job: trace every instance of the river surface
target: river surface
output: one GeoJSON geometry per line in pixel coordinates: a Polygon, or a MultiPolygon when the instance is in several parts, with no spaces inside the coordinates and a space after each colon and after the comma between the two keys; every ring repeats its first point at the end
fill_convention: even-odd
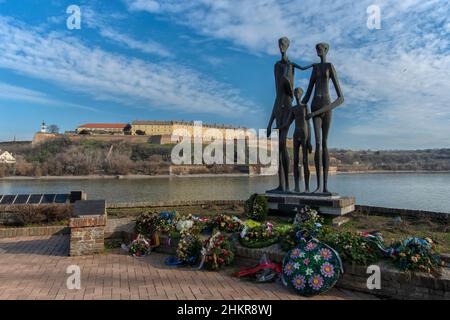
{"type": "MultiPolygon", "coordinates": [[[[250,194],[267,190],[276,186],[277,182],[277,176],[257,176],[253,177],[241,176],[209,176],[207,177],[167,177],[143,179],[126,179],[44,180],[0,180],[0,194],[41,193],[67,193],[73,190],[84,190],[88,195],[88,199],[105,199],[109,202],[131,202],[177,200],[224,200],[247,199],[250,194]]],[[[444,212],[450,212],[450,173],[406,173],[396,174],[341,174],[329,176],[329,186],[332,191],[344,195],[352,195],[356,197],[357,204],[396,208],[417,209],[444,212]]],[[[311,185],[315,186],[315,176],[312,176],[311,185]]]]}

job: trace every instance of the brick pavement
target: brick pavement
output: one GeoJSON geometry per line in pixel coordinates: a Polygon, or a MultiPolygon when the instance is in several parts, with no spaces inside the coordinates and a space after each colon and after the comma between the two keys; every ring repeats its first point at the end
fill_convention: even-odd
{"type": "MultiPolygon", "coordinates": [[[[144,258],[134,258],[119,250],[113,250],[106,254],[78,257],[68,257],[69,240],[67,236],[54,236],[50,237],[36,237],[5,239],[0,239],[0,299],[27,299],[76,300],[144,299],[196,299],[233,300],[248,299],[263,300],[270,299],[297,300],[306,299],[288,290],[278,283],[259,284],[236,279],[230,276],[231,270],[216,272],[201,271],[189,268],[172,268],[164,265],[164,260],[167,255],[154,253],[144,258]],[[66,268],[71,265],[78,265],[81,269],[81,290],[68,290],[66,284],[67,279],[66,268]]],[[[326,294],[309,299],[372,299],[372,296],[354,293],[333,288],[326,294]]]]}

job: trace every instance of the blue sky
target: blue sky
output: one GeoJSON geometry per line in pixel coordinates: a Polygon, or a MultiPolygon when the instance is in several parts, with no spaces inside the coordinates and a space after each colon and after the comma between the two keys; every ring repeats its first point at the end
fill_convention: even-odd
{"type": "MultiPolygon", "coordinates": [[[[329,61],[335,65],[346,100],[345,104],[335,110],[330,142],[331,147],[359,149],[402,149],[450,147],[450,9],[448,1],[390,0],[324,0],[229,0],[167,1],[145,0],[77,1],[0,0],[0,140],[30,140],[42,120],[57,124],[65,131],[87,122],[126,122],[149,119],[200,120],[211,123],[222,123],[265,129],[273,105],[274,95],[273,65],[279,58],[276,39],[286,35],[292,40],[288,54],[291,60],[303,65],[318,61],[314,47],[316,43],[325,41],[330,44],[329,61]],[[74,4],[81,7],[81,30],[68,30],[66,26],[66,8],[74,4]],[[373,4],[381,7],[381,30],[367,29],[367,7],[373,4]]],[[[296,72],[296,85],[306,88],[310,72],[296,72]]]]}

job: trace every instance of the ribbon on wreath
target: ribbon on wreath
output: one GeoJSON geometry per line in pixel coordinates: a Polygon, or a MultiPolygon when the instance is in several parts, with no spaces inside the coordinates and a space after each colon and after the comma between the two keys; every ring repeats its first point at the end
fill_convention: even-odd
{"type": "Polygon", "coordinates": [[[250,268],[244,269],[240,271],[233,273],[233,276],[238,277],[238,278],[246,276],[255,274],[263,269],[270,269],[274,270],[277,274],[281,272],[281,265],[276,263],[265,263],[263,264],[258,264],[257,266],[250,268]]]}
{"type": "Polygon", "coordinates": [[[222,233],[218,232],[217,233],[210,237],[210,238],[207,244],[202,248],[201,253],[202,257],[200,263],[198,267],[199,270],[203,268],[206,258],[206,257],[208,253],[214,246],[216,238],[220,236],[221,234],[222,233]]]}

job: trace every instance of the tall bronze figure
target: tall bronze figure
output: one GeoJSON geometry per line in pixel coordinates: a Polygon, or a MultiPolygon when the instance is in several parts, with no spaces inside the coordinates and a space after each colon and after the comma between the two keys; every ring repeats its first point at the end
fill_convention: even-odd
{"type": "Polygon", "coordinates": [[[302,67],[288,60],[287,53],[290,43],[289,38],[283,37],[278,40],[279,49],[281,54],[281,60],[277,62],[274,67],[274,71],[276,91],[276,97],[267,130],[267,135],[270,136],[274,120],[276,121],[276,127],[279,128],[279,164],[278,168],[279,186],[275,189],[270,191],[289,191],[289,182],[288,178],[289,172],[289,156],[286,145],[289,128],[281,128],[287,122],[292,104],[294,87],[294,72],[295,68],[302,70],[306,70],[312,66],[302,67]]]}
{"type": "Polygon", "coordinates": [[[320,58],[321,62],[313,65],[313,69],[308,88],[302,103],[307,104],[314,88],[314,95],[311,107],[311,113],[307,115],[307,119],[313,118],[315,137],[315,162],[317,182],[317,188],[314,192],[320,191],[321,187],[321,147],[322,149],[323,181],[323,193],[329,193],[327,182],[329,167],[329,157],[327,141],[332,119],[332,110],[340,105],[345,101],[340,86],[334,67],[331,63],[326,63],[326,56],[329,50],[329,45],[325,43],[320,43],[316,45],[317,54],[320,58]],[[331,102],[329,91],[329,80],[332,80],[337,96],[336,100],[331,102]]]}

